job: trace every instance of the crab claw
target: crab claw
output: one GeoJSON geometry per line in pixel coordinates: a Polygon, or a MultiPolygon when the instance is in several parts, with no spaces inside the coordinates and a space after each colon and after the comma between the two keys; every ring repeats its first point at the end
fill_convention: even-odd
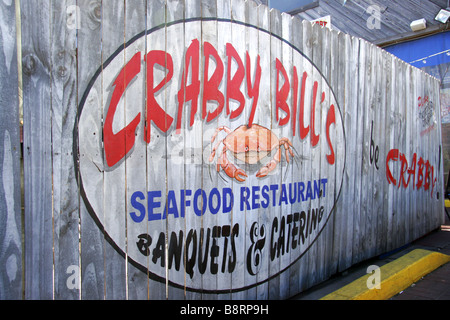
{"type": "Polygon", "coordinates": [[[260,178],[266,176],[269,172],[268,168],[267,167],[263,167],[256,173],[256,177],[260,178]]]}
{"type": "Polygon", "coordinates": [[[245,181],[245,178],[248,177],[244,170],[237,168],[234,164],[229,162],[227,157],[226,154],[227,149],[224,146],[222,153],[223,154],[219,157],[219,161],[217,165],[217,171],[219,172],[221,167],[225,173],[231,178],[233,178],[241,182],[245,181]]]}
{"type": "Polygon", "coordinates": [[[256,173],[256,177],[260,178],[266,176],[267,174],[275,169],[277,165],[277,163],[273,158],[268,164],[263,167],[256,173]]]}
{"type": "MultiPolygon", "coordinates": [[[[227,164],[222,164],[221,166],[225,173],[231,178],[235,178],[236,180],[241,182],[245,181],[245,178],[248,177],[244,170],[236,168],[232,163],[225,163],[227,164]]],[[[219,170],[219,166],[218,164],[218,168],[219,170]]]]}
{"type": "Polygon", "coordinates": [[[234,174],[234,178],[237,180],[241,182],[245,181],[245,178],[249,176],[241,169],[237,169],[234,174]]]}

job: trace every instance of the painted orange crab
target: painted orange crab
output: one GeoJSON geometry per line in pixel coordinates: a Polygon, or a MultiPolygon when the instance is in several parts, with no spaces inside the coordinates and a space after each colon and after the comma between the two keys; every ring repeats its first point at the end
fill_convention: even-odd
{"type": "Polygon", "coordinates": [[[219,141],[215,144],[208,160],[212,163],[220,143],[223,143],[222,152],[218,159],[217,168],[218,173],[221,167],[228,176],[242,182],[248,176],[244,170],[237,167],[227,159],[227,151],[231,151],[236,159],[240,160],[248,164],[256,164],[261,160],[269,156],[275,148],[278,148],[273,158],[256,173],[256,177],[263,177],[275,169],[277,165],[281,160],[281,146],[285,147],[285,154],[287,162],[290,162],[289,153],[293,158],[292,144],[289,139],[284,137],[280,139],[270,130],[257,124],[253,124],[252,126],[242,125],[233,131],[225,126],[218,127],[210,140],[213,144],[219,132],[223,130],[228,134],[223,140],[219,141]]]}

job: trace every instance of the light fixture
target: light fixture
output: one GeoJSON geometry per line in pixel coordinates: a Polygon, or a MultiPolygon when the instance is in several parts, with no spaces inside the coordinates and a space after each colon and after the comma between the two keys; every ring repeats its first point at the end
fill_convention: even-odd
{"type": "Polygon", "coordinates": [[[441,9],[435,18],[435,20],[436,20],[442,23],[447,23],[448,20],[450,16],[450,11],[444,10],[446,9],[441,9]]]}
{"type": "Polygon", "coordinates": [[[411,22],[410,26],[413,32],[414,31],[418,31],[422,30],[426,28],[426,20],[422,18],[423,19],[414,20],[416,21],[411,22]]]}

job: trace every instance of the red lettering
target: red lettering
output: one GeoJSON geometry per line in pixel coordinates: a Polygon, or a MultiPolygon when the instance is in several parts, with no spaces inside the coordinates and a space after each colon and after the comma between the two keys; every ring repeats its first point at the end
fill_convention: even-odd
{"type": "MultiPolygon", "coordinates": [[[[199,40],[194,38],[187,49],[181,69],[182,73],[176,99],[178,104],[176,119],[176,133],[180,135],[185,104],[190,105],[189,126],[193,127],[198,107],[200,91],[202,94],[202,102],[201,118],[207,122],[211,122],[221,114],[225,106],[227,115],[232,119],[238,118],[244,111],[246,98],[241,88],[245,76],[247,97],[253,100],[248,120],[248,126],[252,127],[258,103],[261,77],[262,73],[259,54],[256,58],[253,73],[250,55],[246,52],[245,64],[232,44],[226,43],[227,68],[226,83],[226,92],[222,93],[219,88],[225,73],[224,64],[216,48],[210,43],[205,41],[201,50],[199,40]],[[236,101],[239,105],[231,111],[230,100],[236,101]],[[238,66],[233,75],[231,68],[234,63],[238,66]],[[201,80],[200,69],[203,69],[203,84],[201,80]],[[199,65],[204,61],[204,66],[199,65]],[[202,51],[204,56],[200,57],[202,51]]],[[[325,129],[327,143],[329,151],[325,158],[330,165],[335,164],[336,156],[331,137],[331,126],[336,123],[336,107],[332,103],[327,112],[325,128],[320,125],[316,134],[315,125],[316,111],[318,98],[322,108],[326,97],[324,92],[318,97],[319,82],[311,79],[312,87],[310,107],[309,124],[305,126],[305,94],[308,76],[306,71],[302,74],[301,89],[297,68],[292,66],[292,84],[282,62],[276,57],[275,62],[276,73],[275,96],[275,119],[279,126],[288,125],[292,114],[292,135],[296,136],[296,128],[298,123],[300,140],[304,139],[310,134],[310,143],[313,148],[319,144],[321,131],[325,129]],[[292,98],[287,101],[292,89],[292,98]]],[[[103,131],[106,164],[111,167],[118,163],[134,147],[136,130],[141,120],[141,112],[120,131],[114,134],[112,126],[117,107],[127,87],[141,70],[141,53],[137,52],[122,69],[113,84],[114,88],[106,116],[103,131]]],[[[145,55],[146,69],[146,117],[144,126],[144,141],[150,144],[152,123],[163,132],[169,132],[174,120],[158,102],[156,97],[172,79],[174,72],[174,63],[170,54],[161,50],[152,50],[145,55]],[[155,70],[161,66],[164,72],[164,78],[156,84],[155,70]]],[[[403,154],[400,182],[406,188],[413,173],[415,179],[415,158],[410,169],[403,154]],[[410,174],[407,181],[405,174],[410,174]]],[[[433,181],[428,176],[433,169],[429,163],[425,164],[425,179],[423,177],[423,160],[419,164],[419,177],[416,185],[419,189],[425,180],[424,188],[428,189],[433,181]]],[[[386,163],[388,182],[397,184],[390,171],[386,163]]],[[[398,161],[399,151],[395,149],[388,160],[398,161]]]]}
{"type": "Polygon", "coordinates": [[[421,156],[418,162],[418,177],[416,186],[418,190],[419,189],[422,187],[423,181],[423,173],[424,161],[421,156]]]}
{"type": "Polygon", "coordinates": [[[308,77],[306,70],[303,74],[302,79],[302,83],[300,101],[299,124],[300,123],[299,127],[300,139],[303,140],[308,135],[309,131],[309,126],[305,127],[304,124],[304,114],[305,94],[306,85],[307,75],[308,77]]]}
{"type": "Polygon", "coordinates": [[[199,68],[199,41],[196,39],[194,39],[188,48],[186,52],[184,69],[182,75],[182,81],[180,89],[177,94],[178,100],[178,111],[177,118],[176,131],[178,134],[180,133],[182,116],[184,103],[191,101],[191,105],[190,126],[192,126],[194,122],[195,115],[197,111],[197,107],[198,99],[200,91],[199,68]],[[191,83],[192,84],[188,85],[188,79],[189,67],[191,64],[191,83]]]}
{"type": "Polygon", "coordinates": [[[434,178],[434,168],[435,167],[431,166],[431,175],[432,187],[431,194],[433,194],[434,188],[437,181],[437,178],[434,178]]]}
{"type": "Polygon", "coordinates": [[[330,134],[330,128],[331,124],[336,123],[335,110],[335,108],[333,104],[332,104],[329,109],[327,114],[326,125],[326,136],[328,145],[330,149],[330,154],[326,155],[326,158],[329,164],[332,165],[335,163],[335,155],[333,147],[331,143],[330,134]]]}
{"type": "Polygon", "coordinates": [[[430,164],[429,160],[424,160],[421,156],[417,162],[417,153],[413,154],[410,167],[408,167],[408,162],[405,154],[400,153],[398,149],[391,149],[388,153],[386,160],[386,176],[389,184],[393,183],[397,187],[397,180],[393,176],[389,164],[390,161],[399,161],[401,164],[399,175],[398,188],[402,187],[406,189],[412,180],[412,188],[419,190],[422,186],[425,191],[427,191],[431,188],[431,195],[433,197],[434,187],[437,180],[434,176],[434,167],[430,164]],[[415,181],[417,176],[417,182],[415,181]]]}
{"type": "Polygon", "coordinates": [[[249,97],[253,99],[251,110],[248,123],[248,127],[251,127],[252,125],[258,101],[261,75],[260,57],[258,54],[256,64],[255,77],[253,85],[251,83],[250,57],[247,51],[246,56],[246,70],[247,78],[246,76],[247,82],[247,93],[249,97]]]}
{"type": "Polygon", "coordinates": [[[415,182],[416,170],[417,154],[415,153],[414,152],[412,161],[411,166],[408,170],[409,177],[413,176],[412,180],[412,184],[414,190],[415,188],[415,182]]]}
{"type": "Polygon", "coordinates": [[[395,187],[397,185],[397,181],[396,180],[393,176],[390,169],[389,164],[390,161],[398,161],[399,151],[398,149],[392,149],[388,152],[386,160],[386,173],[387,179],[389,184],[393,183],[395,187]]]}
{"type": "Polygon", "coordinates": [[[205,42],[204,45],[205,67],[204,68],[204,89],[203,93],[202,116],[203,120],[207,115],[206,121],[209,122],[215,118],[222,112],[224,104],[224,96],[222,92],[220,92],[219,87],[224,72],[224,68],[223,63],[218,54],[216,49],[208,42],[205,42]],[[209,66],[210,56],[212,56],[216,62],[216,68],[213,74],[209,80],[208,78],[209,70],[209,66]],[[212,112],[207,111],[207,101],[217,101],[218,105],[216,109],[212,112]]]}
{"type": "Polygon", "coordinates": [[[298,76],[296,67],[294,65],[293,70],[293,93],[292,112],[292,128],[293,136],[295,136],[296,130],[296,114],[297,108],[298,88],[298,76]]]}
{"type": "Polygon", "coordinates": [[[122,69],[113,84],[114,88],[106,116],[103,129],[103,133],[105,157],[107,165],[111,167],[118,163],[132,148],[135,142],[135,131],[140,121],[140,113],[126,126],[114,135],[112,128],[112,125],[117,106],[126,88],[131,81],[140,71],[141,66],[140,59],[140,53],[138,51],[122,69]]]}
{"type": "Polygon", "coordinates": [[[424,186],[424,190],[428,190],[430,186],[430,184],[431,176],[430,178],[431,172],[431,166],[429,160],[427,160],[425,164],[425,171],[424,186]]]}
{"type": "Polygon", "coordinates": [[[277,77],[276,80],[276,119],[279,123],[280,126],[286,125],[288,123],[290,116],[290,111],[286,101],[289,93],[290,85],[288,77],[285,69],[280,60],[277,57],[276,62],[277,77]],[[283,87],[279,88],[279,79],[280,71],[284,79],[283,87]],[[280,107],[286,114],[285,118],[279,119],[279,111],[280,107]]]}
{"type": "Polygon", "coordinates": [[[399,189],[402,184],[404,188],[407,188],[408,185],[410,180],[410,176],[408,176],[408,180],[406,182],[404,175],[407,171],[408,167],[408,163],[406,158],[404,154],[400,154],[401,167],[400,174],[400,181],[398,185],[398,187],[399,189]]]}
{"type": "Polygon", "coordinates": [[[243,80],[245,75],[245,71],[243,63],[237,52],[233,46],[229,42],[226,45],[226,53],[228,58],[227,71],[227,86],[226,91],[227,95],[226,100],[226,107],[227,115],[230,115],[230,119],[234,119],[240,115],[244,109],[245,103],[245,99],[240,89],[243,80]],[[231,99],[235,100],[239,102],[239,106],[236,110],[230,111],[229,100],[231,99]],[[234,59],[238,65],[236,72],[232,78],[231,75],[231,71],[232,59],[234,59]]]}
{"type": "Polygon", "coordinates": [[[171,55],[162,50],[153,50],[148,53],[145,59],[147,63],[147,121],[145,127],[145,141],[149,144],[151,137],[151,122],[153,121],[156,126],[163,132],[167,132],[173,121],[173,118],[165,112],[157,102],[155,97],[155,93],[162,89],[171,79],[173,75],[173,63],[171,55]],[[164,78],[156,87],[153,87],[154,81],[154,69],[155,63],[165,68],[168,72],[164,78]]]}
{"type": "MultiPolygon", "coordinates": [[[[319,82],[315,81],[313,87],[313,98],[311,108],[311,118],[310,122],[311,126],[311,146],[313,147],[317,145],[319,141],[319,135],[315,135],[315,110],[316,100],[318,88],[318,83],[319,82]]],[[[321,98],[324,99],[324,93],[321,98]]]]}

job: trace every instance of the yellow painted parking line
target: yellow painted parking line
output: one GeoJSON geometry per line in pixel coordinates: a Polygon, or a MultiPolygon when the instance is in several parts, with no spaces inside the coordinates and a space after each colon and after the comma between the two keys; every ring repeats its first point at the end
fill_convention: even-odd
{"type": "Polygon", "coordinates": [[[369,289],[367,283],[372,274],[368,274],[358,279],[336,291],[329,294],[320,300],[383,300],[388,299],[416,282],[422,277],[444,264],[450,261],[450,256],[432,251],[420,249],[415,249],[407,254],[383,266],[379,269],[380,275],[380,284],[379,289],[369,289]]]}

